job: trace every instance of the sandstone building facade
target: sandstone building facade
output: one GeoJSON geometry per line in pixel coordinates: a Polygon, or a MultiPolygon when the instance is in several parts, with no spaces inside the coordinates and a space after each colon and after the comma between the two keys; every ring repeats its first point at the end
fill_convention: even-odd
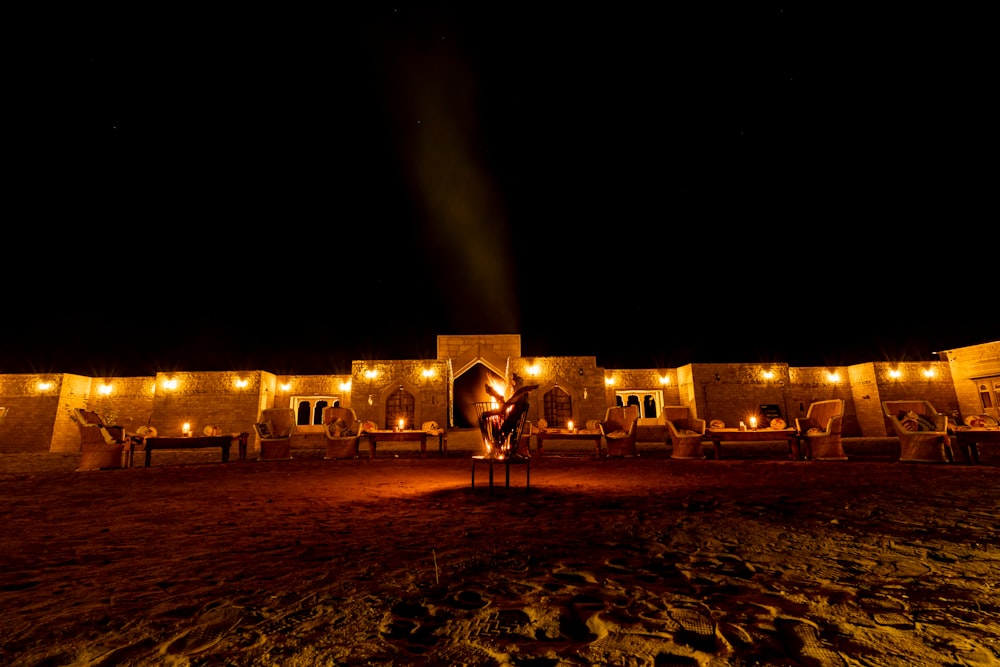
{"type": "Polygon", "coordinates": [[[353,361],[350,375],[279,375],[262,370],[164,372],[142,377],[90,377],[71,374],[0,374],[0,407],[9,408],[0,426],[0,452],[79,452],[79,433],[69,414],[73,408],[89,408],[131,431],[148,424],[162,435],[180,435],[182,424],[189,423],[197,434],[208,424],[227,432],[254,431],[252,426],[266,407],[292,407],[297,415],[296,446],[323,446],[322,411],[328,404],[354,408],[361,420],[371,420],[381,427],[392,427],[402,418],[410,429],[432,420],[449,429],[475,427],[474,401],[488,400],[483,384],[491,379],[504,381],[515,375],[539,388],[532,394],[528,419],[562,427],[569,420],[580,426],[603,417],[608,407],[631,402],[640,405],[644,418],[655,419],[664,405],[686,405],[698,417],[723,420],[732,426],[754,414],[776,410],[789,422],[804,416],[812,401],[842,397],[845,402],[844,436],[891,436],[880,402],[887,400],[925,399],[940,412],[961,418],[972,413],[1000,417],[1000,341],[939,352],[938,362],[872,362],[842,367],[790,367],[786,364],[737,363],[691,364],[675,368],[617,369],[598,367],[596,357],[522,357],[520,335],[438,335],[436,359],[353,361]]]}

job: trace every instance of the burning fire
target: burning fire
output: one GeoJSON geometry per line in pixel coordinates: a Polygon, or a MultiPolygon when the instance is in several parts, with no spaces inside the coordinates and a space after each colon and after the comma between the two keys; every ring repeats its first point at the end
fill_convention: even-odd
{"type": "Polygon", "coordinates": [[[485,389],[492,399],[488,402],[476,405],[480,408],[480,425],[487,454],[492,458],[503,459],[517,454],[517,446],[523,426],[526,420],[528,407],[528,394],[539,387],[536,385],[527,385],[514,389],[521,379],[515,375],[510,385],[504,385],[497,382],[487,383],[485,389]]]}

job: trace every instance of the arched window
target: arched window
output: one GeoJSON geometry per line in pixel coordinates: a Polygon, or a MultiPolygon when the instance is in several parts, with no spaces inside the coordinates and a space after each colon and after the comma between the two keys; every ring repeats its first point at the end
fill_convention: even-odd
{"type": "Polygon", "coordinates": [[[296,414],[296,424],[300,426],[321,425],[324,409],[329,406],[340,407],[340,401],[338,397],[324,396],[294,396],[291,400],[292,406],[296,414]]]}
{"type": "Polygon", "coordinates": [[[658,417],[662,409],[663,403],[663,395],[661,390],[642,390],[630,389],[628,390],[616,390],[615,402],[617,406],[635,405],[640,408],[640,416],[644,418],[654,418],[658,417]]]}

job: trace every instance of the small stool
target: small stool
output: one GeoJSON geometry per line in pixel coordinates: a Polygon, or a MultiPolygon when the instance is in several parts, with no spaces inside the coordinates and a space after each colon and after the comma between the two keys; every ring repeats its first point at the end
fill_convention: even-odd
{"type": "Polygon", "coordinates": [[[504,459],[498,459],[489,456],[480,455],[472,457],[471,487],[475,490],[475,478],[476,464],[479,462],[487,463],[489,467],[489,485],[490,493],[492,493],[494,484],[494,473],[493,469],[494,465],[504,465],[505,469],[505,488],[510,488],[510,469],[511,465],[525,465],[526,471],[526,491],[530,490],[530,458],[518,456],[504,459]]]}

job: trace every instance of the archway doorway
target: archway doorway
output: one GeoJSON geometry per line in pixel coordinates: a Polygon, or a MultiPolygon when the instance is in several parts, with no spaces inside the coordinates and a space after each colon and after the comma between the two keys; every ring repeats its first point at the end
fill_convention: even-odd
{"type": "Polygon", "coordinates": [[[415,397],[403,388],[403,386],[398,386],[400,387],[386,398],[385,409],[385,423],[383,428],[391,429],[397,426],[402,419],[404,429],[414,429],[415,403],[415,397]]]}
{"type": "Polygon", "coordinates": [[[475,403],[488,401],[492,399],[485,389],[486,383],[504,383],[504,378],[480,363],[476,363],[455,379],[453,386],[455,428],[478,428],[478,415],[475,408],[475,403]]]}

